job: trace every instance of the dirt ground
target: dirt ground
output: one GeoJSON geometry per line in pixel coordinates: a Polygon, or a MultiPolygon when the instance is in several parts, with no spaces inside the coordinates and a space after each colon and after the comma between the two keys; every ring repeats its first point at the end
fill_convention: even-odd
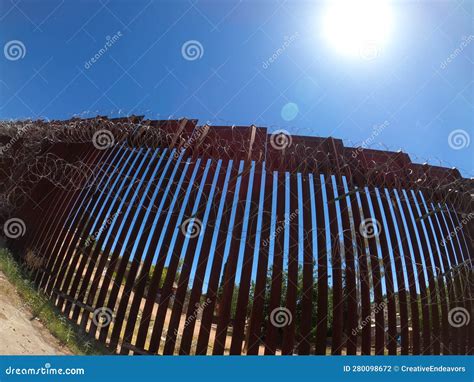
{"type": "Polygon", "coordinates": [[[4,274],[0,270],[0,354],[17,355],[62,355],[71,354],[69,350],[65,347],[60,345],[58,341],[53,337],[40,321],[36,319],[31,320],[32,314],[22,301],[12,284],[7,280],[4,274]]]}

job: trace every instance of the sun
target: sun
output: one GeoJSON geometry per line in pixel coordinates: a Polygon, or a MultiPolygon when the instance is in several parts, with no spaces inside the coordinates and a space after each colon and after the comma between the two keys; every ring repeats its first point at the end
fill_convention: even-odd
{"type": "Polygon", "coordinates": [[[335,50],[342,55],[355,57],[370,58],[377,56],[384,47],[389,39],[392,26],[393,12],[388,1],[382,0],[333,0],[330,3],[323,17],[323,35],[328,44],[335,50]]]}

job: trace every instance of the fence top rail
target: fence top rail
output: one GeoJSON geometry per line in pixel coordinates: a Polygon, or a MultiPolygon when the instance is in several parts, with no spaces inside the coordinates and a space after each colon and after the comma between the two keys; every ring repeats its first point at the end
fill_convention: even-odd
{"type": "MultiPolygon", "coordinates": [[[[313,173],[317,172],[345,176],[355,184],[373,184],[390,187],[430,187],[434,185],[465,191],[473,188],[472,180],[463,178],[457,169],[430,165],[413,163],[407,153],[369,149],[365,147],[345,147],[341,139],[307,136],[293,135],[283,130],[269,133],[267,128],[254,126],[215,126],[207,124],[199,125],[197,119],[148,120],[141,116],[114,118],[99,116],[92,118],[73,118],[65,120],[22,120],[0,121],[0,144],[7,145],[13,142],[16,147],[45,144],[45,140],[51,143],[91,143],[99,130],[109,130],[113,136],[115,144],[124,142],[131,147],[167,147],[187,154],[222,160],[241,160],[265,162],[266,171],[279,171],[295,173],[313,173]]],[[[8,153],[0,152],[0,159],[8,153]]]]}

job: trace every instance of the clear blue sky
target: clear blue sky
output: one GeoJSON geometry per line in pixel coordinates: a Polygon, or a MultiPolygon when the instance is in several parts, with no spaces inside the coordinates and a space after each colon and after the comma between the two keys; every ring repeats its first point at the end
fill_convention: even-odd
{"type": "Polygon", "coordinates": [[[384,45],[357,57],[342,54],[325,38],[324,25],[327,3],[303,1],[195,1],[106,1],[17,1],[2,0],[0,4],[0,32],[2,49],[13,40],[19,40],[25,47],[18,60],[11,51],[0,56],[0,118],[68,118],[74,114],[93,115],[145,114],[149,118],[187,117],[214,124],[256,124],[273,130],[285,129],[294,134],[332,136],[343,139],[346,145],[365,143],[370,147],[407,151],[414,161],[458,167],[464,176],[474,176],[472,144],[455,151],[449,144],[448,135],[456,129],[464,130],[464,142],[471,139],[474,122],[474,16],[472,1],[398,1],[391,4],[391,32],[384,45]],[[198,58],[187,60],[182,48],[190,40],[197,40],[198,58]],[[374,136],[374,126],[381,126],[387,121],[387,125],[374,136]],[[105,52],[99,53],[108,40],[110,45],[105,52]],[[95,63],[89,61],[97,54],[95,63]]]}

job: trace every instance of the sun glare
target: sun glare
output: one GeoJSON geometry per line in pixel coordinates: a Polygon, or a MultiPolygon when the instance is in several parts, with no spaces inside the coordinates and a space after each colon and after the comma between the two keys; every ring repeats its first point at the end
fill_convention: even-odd
{"type": "Polygon", "coordinates": [[[324,16],[323,23],[323,31],[324,37],[328,44],[339,53],[348,56],[367,58],[372,58],[378,55],[388,41],[392,26],[392,9],[386,0],[363,0],[357,1],[353,0],[331,1],[324,16]]]}

